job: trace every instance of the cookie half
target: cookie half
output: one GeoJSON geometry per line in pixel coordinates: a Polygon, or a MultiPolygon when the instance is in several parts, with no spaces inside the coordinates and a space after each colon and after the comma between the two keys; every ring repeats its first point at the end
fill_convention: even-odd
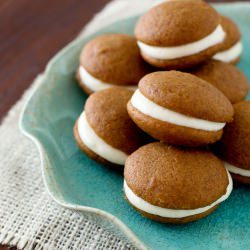
{"type": "Polygon", "coordinates": [[[249,88],[248,81],[247,77],[237,68],[233,65],[220,61],[214,60],[210,60],[205,63],[193,69],[189,72],[205,80],[213,85],[221,91],[233,104],[244,100],[248,93],[249,88]]]}
{"type": "Polygon", "coordinates": [[[197,220],[206,216],[216,209],[219,204],[228,198],[232,190],[232,182],[231,177],[221,161],[210,152],[201,150],[187,149],[167,145],[157,142],[143,146],[127,158],[124,171],[124,192],[129,203],[144,216],[157,221],[169,223],[185,223],[197,220]]]}
{"type": "Polygon", "coordinates": [[[209,144],[219,140],[222,135],[222,130],[226,123],[232,121],[233,115],[233,108],[230,102],[222,93],[209,83],[193,75],[176,71],[155,72],[147,75],[139,81],[139,88],[133,95],[128,104],[128,111],[130,116],[137,125],[148,134],[157,139],[175,145],[198,146],[209,144]]]}
{"type": "Polygon", "coordinates": [[[222,50],[216,54],[215,54],[213,58],[222,61],[229,63],[236,64],[240,59],[241,55],[243,51],[243,46],[241,40],[241,35],[240,31],[238,27],[235,22],[228,17],[222,16],[221,17],[221,24],[226,33],[226,38],[223,43],[222,50]]]}
{"type": "Polygon", "coordinates": [[[77,143],[81,150],[95,160],[101,163],[113,166],[120,165],[124,165],[126,158],[138,148],[146,143],[146,136],[134,123],[129,116],[126,109],[126,105],[134,92],[120,87],[115,87],[109,89],[97,92],[91,95],[87,100],[85,105],[85,109],[76,122],[74,129],[74,135],[77,143]]]}
{"type": "Polygon", "coordinates": [[[156,67],[167,69],[183,69],[192,67],[210,58],[221,49],[221,45],[226,36],[224,31],[220,23],[220,17],[212,7],[203,1],[192,1],[168,1],[154,7],[141,17],[138,22],[135,29],[135,33],[142,55],[146,61],[156,67]]]}
{"type": "Polygon", "coordinates": [[[135,39],[129,35],[123,34],[106,34],[97,37],[87,43],[83,49],[80,56],[80,65],[76,73],[77,79],[81,88],[88,94],[105,89],[116,86],[126,87],[130,89],[135,90],[140,79],[147,73],[149,73],[149,67],[143,60],[140,54],[140,52],[135,39]]]}
{"type": "Polygon", "coordinates": [[[223,136],[221,140],[216,147],[218,156],[225,161],[225,165],[227,169],[231,172],[234,179],[238,181],[246,184],[250,184],[250,101],[244,101],[234,105],[234,121],[226,126],[224,130],[223,136]]]}

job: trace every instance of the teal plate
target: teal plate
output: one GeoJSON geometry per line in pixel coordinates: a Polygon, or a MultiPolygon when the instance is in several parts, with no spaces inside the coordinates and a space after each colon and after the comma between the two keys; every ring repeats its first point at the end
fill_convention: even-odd
{"type": "MultiPolygon", "coordinates": [[[[133,33],[133,28],[138,17],[131,17],[101,29],[95,34],[83,39],[78,39],[69,45],[53,58],[48,65],[44,76],[39,86],[29,100],[23,112],[20,123],[22,131],[35,141],[39,149],[42,161],[42,171],[46,187],[52,198],[64,207],[80,211],[118,236],[140,248],[165,249],[250,249],[250,201],[249,188],[242,186],[237,186],[228,200],[223,203],[214,213],[202,220],[186,225],[172,225],[156,223],[141,216],[125,201],[123,191],[123,176],[103,166],[96,163],[80,152],[74,140],[72,129],[75,121],[82,110],[86,97],[78,87],[74,79],[74,72],[77,67],[80,50],[87,41],[100,34],[114,32],[133,33]]],[[[237,4],[215,5],[222,14],[227,15],[234,19],[240,27],[243,34],[244,54],[239,66],[243,70],[250,80],[250,74],[249,70],[250,60],[250,4],[237,4]]]]}

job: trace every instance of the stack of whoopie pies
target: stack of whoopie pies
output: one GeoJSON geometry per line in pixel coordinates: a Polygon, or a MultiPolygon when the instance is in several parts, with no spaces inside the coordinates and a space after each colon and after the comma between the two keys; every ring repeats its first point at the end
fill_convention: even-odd
{"type": "Polygon", "coordinates": [[[233,179],[250,185],[250,101],[244,101],[248,92],[248,79],[234,64],[239,61],[242,51],[241,36],[237,25],[227,17],[219,15],[214,8],[205,2],[192,0],[171,0],[156,6],[141,16],[135,27],[135,38],[125,34],[107,34],[96,37],[85,45],[80,56],[80,65],[76,73],[79,85],[89,97],[85,104],[84,110],[75,123],[74,134],[77,143],[81,150],[96,161],[120,169],[124,167],[124,190],[126,198],[131,205],[143,215],[157,221],[173,223],[185,223],[205,217],[217,208],[221,202],[228,198],[232,190],[231,172],[233,179]]]}

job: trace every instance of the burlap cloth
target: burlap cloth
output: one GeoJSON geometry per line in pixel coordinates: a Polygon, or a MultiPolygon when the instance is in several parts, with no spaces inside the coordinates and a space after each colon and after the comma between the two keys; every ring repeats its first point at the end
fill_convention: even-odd
{"type": "MultiPolygon", "coordinates": [[[[0,244],[16,245],[18,248],[25,249],[130,249],[134,247],[117,238],[109,232],[93,222],[88,218],[73,211],[61,207],[50,198],[45,189],[41,175],[39,154],[33,142],[26,138],[20,131],[18,127],[19,116],[29,94],[42,77],[42,75],[37,78],[18,103],[14,106],[3,120],[0,129],[0,179],[1,183],[0,190],[0,244]]],[[[107,5],[87,26],[79,36],[84,36],[95,31],[101,27],[120,19],[143,12],[158,1],[150,0],[115,0],[107,5]]]]}

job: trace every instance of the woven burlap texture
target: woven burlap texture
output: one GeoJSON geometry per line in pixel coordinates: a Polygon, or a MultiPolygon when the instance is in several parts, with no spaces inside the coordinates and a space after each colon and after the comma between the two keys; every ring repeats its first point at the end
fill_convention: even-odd
{"type": "MultiPolygon", "coordinates": [[[[61,207],[53,201],[47,193],[44,186],[41,174],[39,154],[33,142],[26,138],[20,131],[18,125],[20,114],[30,94],[42,78],[42,74],[34,82],[21,99],[10,111],[6,117],[2,122],[0,129],[0,178],[1,182],[0,189],[0,243],[5,244],[14,245],[21,249],[130,249],[134,247],[113,235],[86,217],[75,212],[61,207]]],[[[83,31],[79,36],[84,36],[95,31],[101,27],[120,19],[137,14],[147,9],[158,1],[151,0],[117,0],[110,3],[97,15],[94,18],[83,31]]]]}

